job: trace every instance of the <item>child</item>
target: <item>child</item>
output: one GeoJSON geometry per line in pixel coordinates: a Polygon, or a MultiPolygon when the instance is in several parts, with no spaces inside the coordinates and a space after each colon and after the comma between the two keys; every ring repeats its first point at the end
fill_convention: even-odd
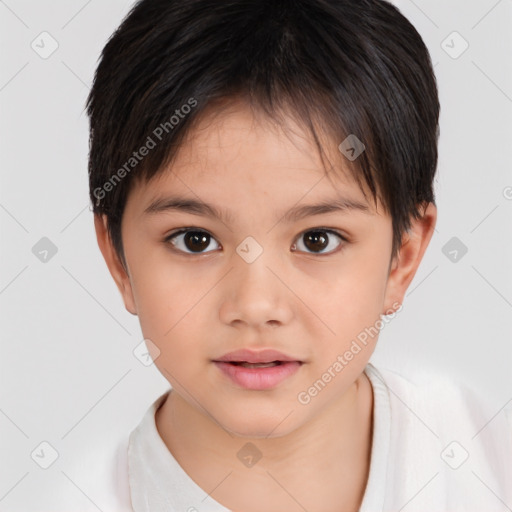
{"type": "Polygon", "coordinates": [[[138,316],[146,343],[156,365],[172,388],[153,403],[119,455],[120,486],[113,510],[252,512],[499,511],[512,508],[511,439],[504,412],[493,419],[469,391],[440,381],[427,388],[414,385],[398,374],[369,364],[382,324],[400,312],[402,301],[429,244],[436,222],[433,182],[437,164],[439,101],[430,56],[419,34],[394,6],[382,0],[143,0],[137,3],[103,50],[87,105],[91,128],[89,178],[98,244],[129,312],[138,316]]]}

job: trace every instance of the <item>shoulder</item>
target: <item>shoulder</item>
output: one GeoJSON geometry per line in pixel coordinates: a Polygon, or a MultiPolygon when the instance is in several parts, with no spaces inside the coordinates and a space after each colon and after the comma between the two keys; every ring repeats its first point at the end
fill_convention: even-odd
{"type": "Polygon", "coordinates": [[[94,489],[95,501],[103,512],[113,511],[120,512],[132,512],[128,473],[128,455],[129,433],[125,431],[123,435],[104,440],[92,446],[92,451],[87,454],[87,465],[82,466],[84,477],[90,484],[90,488],[94,489]]]}
{"type": "Polygon", "coordinates": [[[393,411],[400,415],[406,414],[423,413],[426,424],[431,423],[432,427],[436,427],[442,431],[449,431],[466,432],[472,436],[476,436],[488,428],[495,433],[501,432],[508,437],[512,428],[512,400],[497,408],[489,401],[481,391],[466,382],[458,381],[447,375],[433,372],[423,372],[416,378],[398,372],[388,368],[374,368],[382,378],[388,391],[393,411]]]}
{"type": "Polygon", "coordinates": [[[398,496],[410,481],[410,491],[424,489],[418,499],[417,510],[423,510],[419,504],[422,498],[425,503],[433,503],[440,510],[465,510],[501,510],[502,500],[512,504],[512,402],[505,403],[501,408],[493,406],[480,391],[466,383],[458,382],[446,375],[422,372],[421,376],[415,379],[390,369],[372,366],[376,377],[382,381],[389,402],[390,444],[388,463],[390,493],[398,496]]]}
{"type": "Polygon", "coordinates": [[[55,473],[52,477],[52,485],[45,486],[38,497],[39,501],[49,510],[56,512],[67,512],[71,510],[79,510],[83,512],[133,512],[131,504],[128,476],[127,453],[129,431],[122,435],[118,432],[106,432],[102,439],[95,437],[82,437],[78,442],[68,446],[68,452],[66,456],[63,452],[54,466],[47,470],[55,473]]]}

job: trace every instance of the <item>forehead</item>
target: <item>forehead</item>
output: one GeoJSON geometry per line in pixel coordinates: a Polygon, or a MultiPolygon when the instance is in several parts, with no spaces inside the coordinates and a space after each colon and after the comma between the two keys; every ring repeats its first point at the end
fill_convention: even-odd
{"type": "Polygon", "coordinates": [[[304,130],[292,117],[288,117],[284,126],[262,115],[242,101],[233,101],[219,109],[211,108],[205,111],[197,123],[191,128],[177,153],[169,165],[148,182],[137,186],[135,192],[138,204],[147,206],[167,194],[176,193],[200,200],[205,197],[216,199],[221,205],[242,204],[255,203],[254,196],[260,196],[260,206],[265,207],[284,201],[294,203],[301,201],[339,197],[345,201],[367,205],[368,209],[374,209],[348,168],[349,163],[337,148],[337,142],[324,136],[320,141],[325,152],[323,161],[311,134],[304,130]]]}
{"type": "MultiPolygon", "coordinates": [[[[252,167],[255,171],[252,176],[263,175],[265,164],[275,170],[287,168],[325,173],[325,169],[311,133],[298,124],[293,116],[283,114],[279,122],[266,116],[261,110],[253,107],[243,100],[235,99],[218,107],[214,104],[204,111],[198,123],[190,130],[184,143],[178,152],[173,168],[177,171],[182,165],[201,163],[216,167],[219,171],[226,167],[231,167],[232,162],[240,168],[252,167]]],[[[337,161],[337,176],[350,181],[351,173],[343,163],[335,141],[323,136],[322,144],[330,158],[337,161]]]]}

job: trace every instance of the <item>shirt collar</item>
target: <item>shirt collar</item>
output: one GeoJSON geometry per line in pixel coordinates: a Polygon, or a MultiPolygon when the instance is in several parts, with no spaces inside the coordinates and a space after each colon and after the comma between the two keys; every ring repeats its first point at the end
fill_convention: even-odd
{"type": "MultiPolygon", "coordinates": [[[[155,413],[164,402],[171,390],[170,389],[156,399],[148,409],[139,425],[130,435],[128,449],[129,480],[133,512],[171,512],[176,511],[231,512],[216,501],[194,482],[179,464],[160,437],[155,422],[155,413]]],[[[373,387],[373,432],[369,475],[361,507],[360,512],[381,511],[384,504],[390,433],[390,408],[387,388],[381,375],[373,365],[369,363],[364,370],[373,387]]]]}

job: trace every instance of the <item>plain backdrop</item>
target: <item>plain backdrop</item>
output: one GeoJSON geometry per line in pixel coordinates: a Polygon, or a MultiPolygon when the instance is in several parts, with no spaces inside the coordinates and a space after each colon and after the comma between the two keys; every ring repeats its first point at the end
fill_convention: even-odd
{"type": "MultiPolygon", "coordinates": [[[[97,246],[88,196],[87,162],[88,150],[88,121],[83,108],[101,48],[133,3],[127,0],[51,1],[8,0],[0,2],[1,63],[0,70],[0,135],[1,165],[0,208],[1,247],[0,262],[1,359],[0,366],[0,510],[36,510],[38,486],[60,478],[81,445],[96,436],[133,430],[155,398],[169,387],[154,366],[144,366],[133,353],[143,340],[137,318],[127,312],[97,246]],[[60,459],[47,470],[41,469],[30,456],[45,440],[57,450],[60,459]],[[50,56],[40,54],[59,45],[50,56]]],[[[412,380],[426,380],[426,371],[445,375],[478,389],[499,413],[512,396],[512,160],[510,148],[512,143],[512,0],[402,0],[397,4],[427,42],[438,78],[442,108],[439,164],[436,185],[439,224],[405,300],[402,312],[383,329],[372,363],[398,371],[412,380]]]]}

